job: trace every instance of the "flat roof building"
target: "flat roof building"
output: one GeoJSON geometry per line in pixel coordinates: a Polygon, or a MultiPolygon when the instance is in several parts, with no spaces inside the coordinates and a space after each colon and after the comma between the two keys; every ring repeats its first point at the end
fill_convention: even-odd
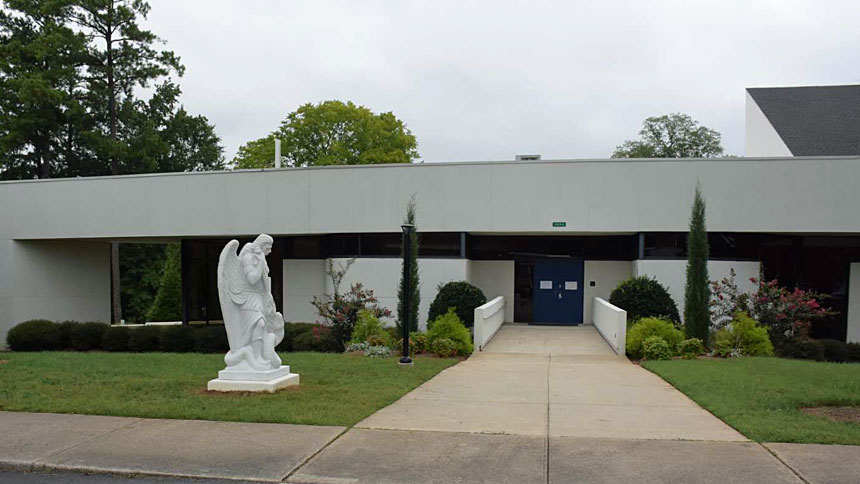
{"type": "Polygon", "coordinates": [[[701,181],[707,204],[711,278],[716,280],[735,270],[742,290],[753,290],[749,279],[762,273],[788,287],[810,289],[830,296],[825,302],[838,313],[813,327],[813,336],[860,342],[860,158],[860,85],[748,89],[746,95],[746,147],[748,158],[668,159],[541,160],[540,155],[522,155],[517,161],[344,166],[0,182],[0,342],[11,326],[29,319],[109,321],[111,316],[110,242],[182,242],[183,321],[190,323],[220,323],[215,271],[220,250],[230,238],[248,239],[265,232],[276,239],[269,261],[276,303],[288,321],[315,321],[317,316],[309,300],[332,290],[326,275],[327,264],[357,258],[343,283],[361,282],[375,291],[382,305],[395,310],[400,270],[400,227],[409,198],[417,197],[421,283],[420,319],[423,325],[438,284],[453,280],[469,280],[490,297],[505,296],[505,321],[556,324],[590,324],[593,297],[607,298],[620,281],[636,275],[650,275],[664,283],[683,312],[687,230],[694,188],[701,181]]]}
{"type": "Polygon", "coordinates": [[[831,295],[827,303],[840,313],[814,328],[815,336],[860,341],[860,191],[860,156],[832,157],[580,160],[345,166],[0,182],[0,328],[3,335],[13,325],[32,318],[110,321],[110,242],[182,242],[183,318],[191,323],[220,321],[214,270],[220,250],[229,238],[249,238],[265,232],[277,239],[270,261],[276,301],[288,321],[315,321],[311,297],[327,292],[326,261],[357,257],[344,282],[360,281],[376,292],[382,305],[395,309],[399,270],[400,227],[409,198],[417,196],[422,290],[420,305],[422,323],[440,282],[468,279],[490,298],[501,295],[507,299],[505,321],[565,324],[590,323],[592,297],[607,297],[622,279],[646,273],[666,284],[682,311],[687,231],[694,186],[701,181],[707,204],[707,224],[711,249],[710,277],[717,280],[734,268],[741,283],[763,271],[786,286],[812,289],[831,295]]]}

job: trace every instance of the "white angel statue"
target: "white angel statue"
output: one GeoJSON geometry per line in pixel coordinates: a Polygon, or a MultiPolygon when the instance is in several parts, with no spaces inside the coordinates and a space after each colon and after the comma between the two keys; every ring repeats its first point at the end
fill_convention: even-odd
{"type": "Polygon", "coordinates": [[[261,234],[252,242],[245,245],[237,255],[239,243],[236,239],[230,241],[221,252],[217,272],[220,304],[230,348],[224,359],[227,366],[226,372],[270,371],[281,368],[281,360],[274,349],[284,338],[284,322],[282,314],[277,311],[271,291],[271,283],[266,257],[271,251],[273,240],[269,235],[261,234]]]}

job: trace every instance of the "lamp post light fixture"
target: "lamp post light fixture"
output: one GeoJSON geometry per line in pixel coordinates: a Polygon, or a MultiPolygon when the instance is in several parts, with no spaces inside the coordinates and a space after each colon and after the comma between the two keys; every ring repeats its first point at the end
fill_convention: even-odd
{"type": "Polygon", "coordinates": [[[403,250],[403,305],[401,315],[402,339],[403,343],[402,350],[402,356],[398,363],[401,365],[412,365],[413,362],[409,354],[409,321],[411,312],[410,310],[412,302],[411,297],[412,292],[411,287],[411,266],[412,262],[411,253],[412,232],[415,227],[411,224],[404,224],[401,226],[403,234],[402,244],[403,250]]]}

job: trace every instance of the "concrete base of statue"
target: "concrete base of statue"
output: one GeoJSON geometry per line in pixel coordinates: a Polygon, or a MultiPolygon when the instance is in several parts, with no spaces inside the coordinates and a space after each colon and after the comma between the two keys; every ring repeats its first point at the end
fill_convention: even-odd
{"type": "Polygon", "coordinates": [[[291,373],[289,366],[282,366],[278,369],[262,371],[239,371],[228,369],[219,371],[219,377],[208,382],[207,390],[225,392],[237,391],[250,392],[267,392],[272,393],[282,388],[300,384],[299,374],[291,373]]]}

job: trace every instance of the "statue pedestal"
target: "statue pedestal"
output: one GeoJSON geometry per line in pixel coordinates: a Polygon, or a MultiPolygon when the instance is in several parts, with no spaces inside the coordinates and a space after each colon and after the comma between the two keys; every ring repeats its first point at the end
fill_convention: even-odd
{"type": "Polygon", "coordinates": [[[219,371],[219,377],[208,382],[207,390],[226,392],[235,391],[258,392],[267,392],[272,393],[279,389],[294,385],[299,385],[300,381],[299,374],[290,373],[290,366],[282,366],[278,369],[262,371],[236,371],[229,368],[219,371]]]}

